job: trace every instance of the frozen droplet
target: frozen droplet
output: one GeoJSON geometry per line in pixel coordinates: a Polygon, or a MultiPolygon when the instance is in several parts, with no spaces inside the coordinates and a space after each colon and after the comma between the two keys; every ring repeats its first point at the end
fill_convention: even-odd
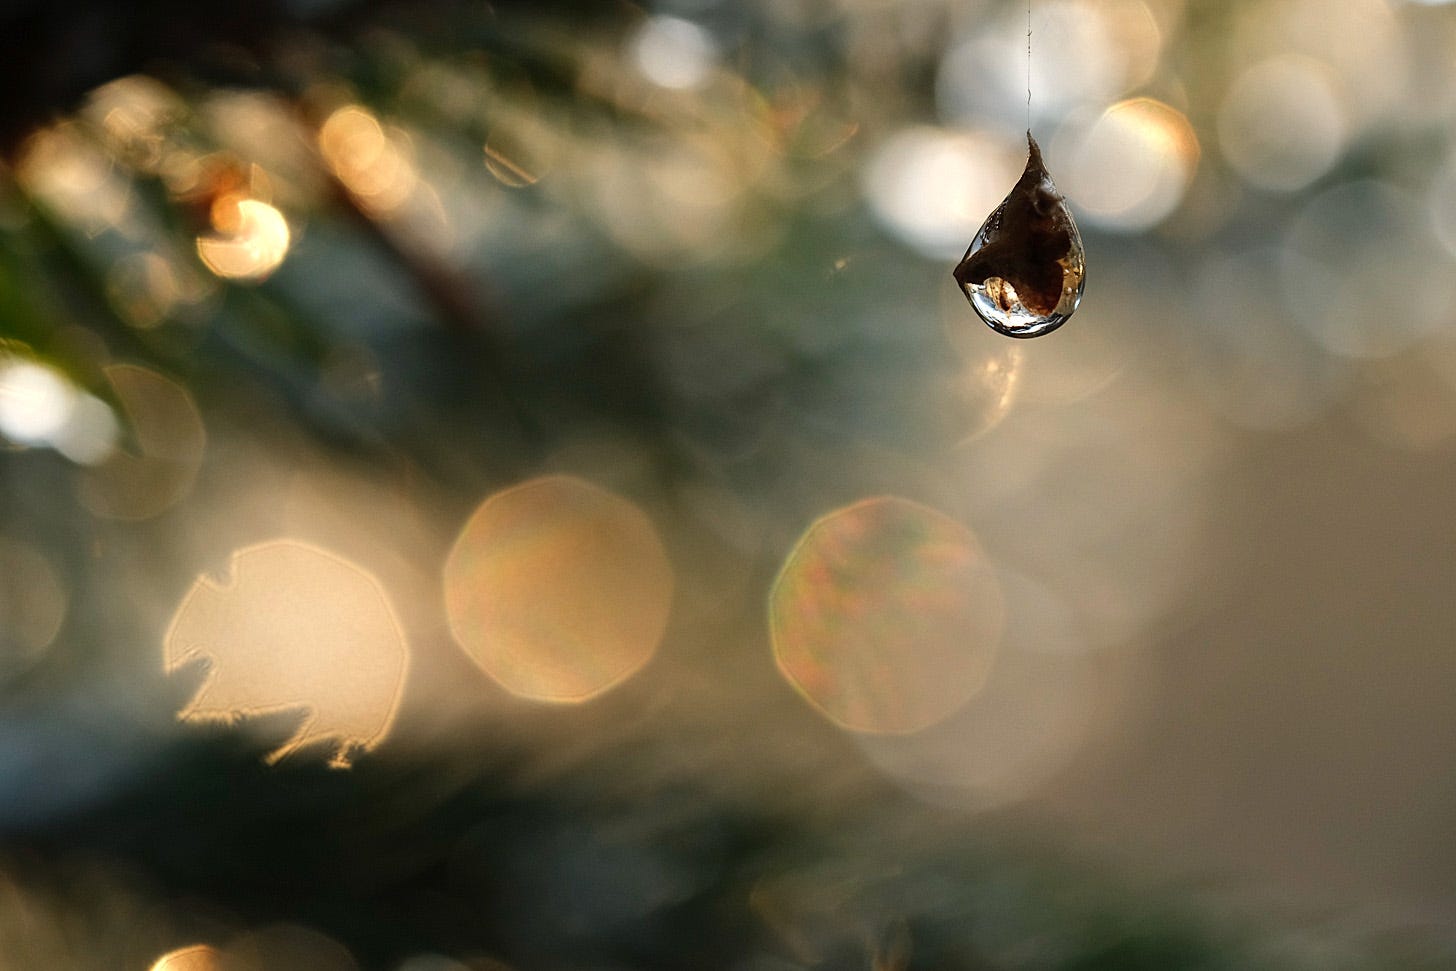
{"type": "Polygon", "coordinates": [[[1076,311],[1085,285],[1084,254],[1079,232],[1064,199],[1046,169],[1037,143],[1028,131],[1029,157],[1023,174],[1010,193],[983,223],[953,274],[978,315],[995,331],[1011,337],[1027,338],[1043,335],[1057,328],[1076,311]]]}

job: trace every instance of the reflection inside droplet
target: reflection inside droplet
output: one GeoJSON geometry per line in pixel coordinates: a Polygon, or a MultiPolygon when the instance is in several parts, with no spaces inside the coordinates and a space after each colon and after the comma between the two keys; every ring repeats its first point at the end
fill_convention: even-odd
{"type": "Polygon", "coordinates": [[[673,569],[649,519],[631,502],[574,477],[550,476],[530,481],[492,496],[476,510],[457,538],[444,567],[446,609],[455,640],[486,673],[515,695],[542,701],[577,702],[598,695],[631,676],[652,657],[665,630],[674,586],[673,569]]]}
{"type": "Polygon", "coordinates": [[[841,727],[866,733],[911,733],[940,721],[967,702],[980,689],[1000,641],[1003,617],[1000,589],[974,537],[962,525],[936,511],[899,498],[879,496],[836,511],[813,523],[790,555],[772,589],[769,608],[773,648],[779,669],[809,702],[841,727]]]}
{"type": "Polygon", "coordinates": [[[228,581],[220,583],[205,575],[198,578],[178,608],[165,638],[165,658],[168,671],[203,657],[211,661],[204,686],[179,717],[213,721],[287,710],[305,710],[307,717],[297,734],[273,755],[280,756],[298,745],[326,739],[338,742],[337,764],[345,764],[354,751],[370,749],[385,738],[397,708],[408,655],[404,636],[384,590],[372,576],[345,558],[294,540],[281,540],[239,550],[231,557],[228,581]]]}
{"type": "Polygon", "coordinates": [[[1036,337],[1056,329],[1076,311],[1085,285],[1084,256],[1080,235],[1071,214],[1044,165],[1038,144],[1028,131],[1029,158],[1021,178],[1003,202],[987,217],[953,274],[978,315],[995,331],[1013,337],[1036,337]]]}

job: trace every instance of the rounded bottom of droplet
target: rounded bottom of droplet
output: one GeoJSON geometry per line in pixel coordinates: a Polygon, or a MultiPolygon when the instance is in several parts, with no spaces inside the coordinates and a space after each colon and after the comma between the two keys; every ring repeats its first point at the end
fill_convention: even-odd
{"type": "Polygon", "coordinates": [[[1018,300],[1013,299],[1008,307],[1001,306],[1005,298],[998,300],[986,286],[974,284],[963,288],[975,312],[991,329],[1005,336],[1016,338],[1033,338],[1050,333],[1071,317],[1076,308],[1076,303],[1065,313],[1057,311],[1046,315],[1037,314],[1029,310],[1018,300]]]}

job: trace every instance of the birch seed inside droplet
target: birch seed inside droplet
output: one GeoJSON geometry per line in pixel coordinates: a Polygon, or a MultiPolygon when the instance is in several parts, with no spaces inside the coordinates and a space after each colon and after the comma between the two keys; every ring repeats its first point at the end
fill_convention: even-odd
{"type": "Polygon", "coordinates": [[[1009,194],[983,223],[953,274],[975,311],[994,330],[1010,337],[1027,338],[1049,333],[1067,320],[1077,309],[1085,284],[1085,259],[1081,239],[1070,211],[1046,169],[1037,143],[1028,131],[1029,155],[1025,170],[1009,194]]]}

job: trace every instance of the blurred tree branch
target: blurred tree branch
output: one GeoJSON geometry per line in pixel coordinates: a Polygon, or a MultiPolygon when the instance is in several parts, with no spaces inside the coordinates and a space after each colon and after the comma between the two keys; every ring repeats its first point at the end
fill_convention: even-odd
{"type": "Polygon", "coordinates": [[[0,5],[0,156],[11,157],[28,132],[76,106],[85,93],[116,77],[166,68],[216,83],[247,83],[264,86],[276,43],[303,32],[346,44],[372,27],[406,24],[448,35],[464,20],[481,20],[512,9],[569,13],[574,21],[619,17],[625,7],[572,0],[471,2],[467,0],[420,0],[409,4],[391,0],[228,0],[200,5],[186,0],[148,0],[139,4],[120,0],[8,0],[0,5]]]}

